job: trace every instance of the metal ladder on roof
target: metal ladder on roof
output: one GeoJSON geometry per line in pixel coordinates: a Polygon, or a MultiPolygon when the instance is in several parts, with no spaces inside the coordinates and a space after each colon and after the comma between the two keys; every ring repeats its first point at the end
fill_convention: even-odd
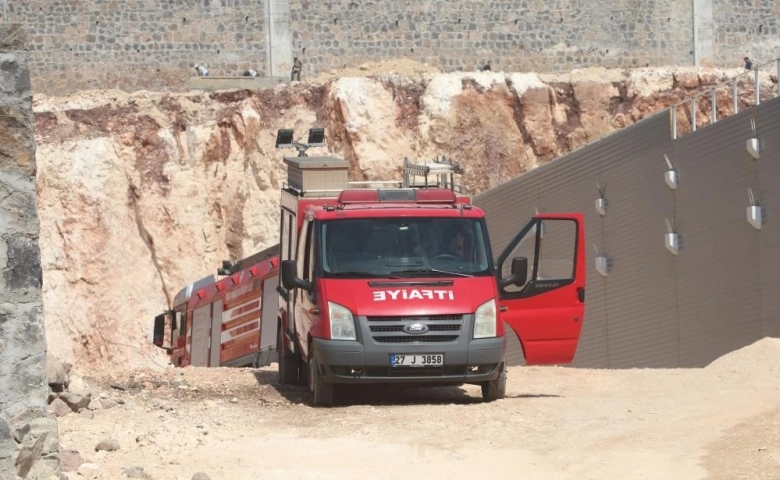
{"type": "Polygon", "coordinates": [[[463,174],[463,170],[459,165],[452,162],[444,156],[439,156],[434,161],[421,164],[412,163],[407,157],[404,157],[403,172],[403,178],[401,184],[402,188],[442,188],[461,193],[462,189],[458,176],[463,174]]]}

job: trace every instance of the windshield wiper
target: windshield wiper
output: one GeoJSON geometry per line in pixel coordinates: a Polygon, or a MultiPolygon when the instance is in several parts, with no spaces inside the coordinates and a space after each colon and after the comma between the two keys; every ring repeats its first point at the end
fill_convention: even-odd
{"type": "Polygon", "coordinates": [[[462,277],[472,277],[475,275],[460,272],[456,272],[447,270],[443,270],[434,268],[422,268],[420,269],[411,269],[391,271],[390,274],[422,274],[429,273],[450,275],[462,277]]]}
{"type": "Polygon", "coordinates": [[[334,277],[349,276],[355,276],[371,278],[389,278],[396,279],[401,278],[391,274],[386,274],[378,273],[363,271],[341,271],[337,272],[330,272],[330,276],[334,277]]]}

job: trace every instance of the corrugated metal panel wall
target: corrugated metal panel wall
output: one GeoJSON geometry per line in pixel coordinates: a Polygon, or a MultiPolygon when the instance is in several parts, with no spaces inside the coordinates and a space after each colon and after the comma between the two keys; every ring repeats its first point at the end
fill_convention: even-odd
{"type": "Polygon", "coordinates": [[[659,114],[475,197],[475,203],[486,211],[496,257],[533,212],[580,211],[585,214],[588,270],[585,324],[574,364],[579,366],[616,368],[700,366],[766,336],[780,336],[780,220],[772,221],[771,210],[780,213],[780,149],[780,104],[776,99],[672,142],[668,114],[659,114]],[[752,188],[766,212],[763,230],[757,231],[747,223],[748,188],[752,188]],[[762,145],[761,160],[755,161],[748,155],[745,144],[752,135],[749,118],[755,118],[762,145]],[[664,246],[667,219],[681,236],[680,253],[673,256],[664,246]],[[679,175],[679,187],[672,191],[664,181],[667,154],[679,175]],[[605,279],[594,270],[595,249],[610,258],[610,271],[605,279]],[[604,218],[597,213],[594,206],[602,185],[608,204],[604,218]]]}

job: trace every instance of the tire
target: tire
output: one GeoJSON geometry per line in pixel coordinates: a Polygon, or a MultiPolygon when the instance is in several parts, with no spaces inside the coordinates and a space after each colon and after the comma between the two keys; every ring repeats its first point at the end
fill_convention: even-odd
{"type": "Polygon", "coordinates": [[[280,326],[278,330],[278,334],[277,347],[279,356],[278,360],[279,366],[279,383],[283,385],[297,383],[298,379],[298,368],[296,355],[287,348],[282,327],[280,326]]]}
{"type": "Polygon", "coordinates": [[[313,406],[322,407],[329,407],[333,405],[334,393],[334,385],[325,382],[318,367],[315,355],[311,354],[308,366],[310,391],[311,395],[311,402],[313,406]]]}
{"type": "Polygon", "coordinates": [[[506,372],[505,363],[500,364],[500,373],[496,379],[482,383],[481,387],[483,400],[485,402],[491,402],[505,397],[506,393],[506,372]]]}

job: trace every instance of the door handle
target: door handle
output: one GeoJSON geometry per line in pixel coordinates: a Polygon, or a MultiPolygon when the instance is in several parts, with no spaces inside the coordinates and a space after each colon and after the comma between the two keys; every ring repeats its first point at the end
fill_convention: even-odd
{"type": "Polygon", "coordinates": [[[579,287],[577,290],[578,300],[580,303],[584,303],[585,299],[585,287],[579,287]]]}

